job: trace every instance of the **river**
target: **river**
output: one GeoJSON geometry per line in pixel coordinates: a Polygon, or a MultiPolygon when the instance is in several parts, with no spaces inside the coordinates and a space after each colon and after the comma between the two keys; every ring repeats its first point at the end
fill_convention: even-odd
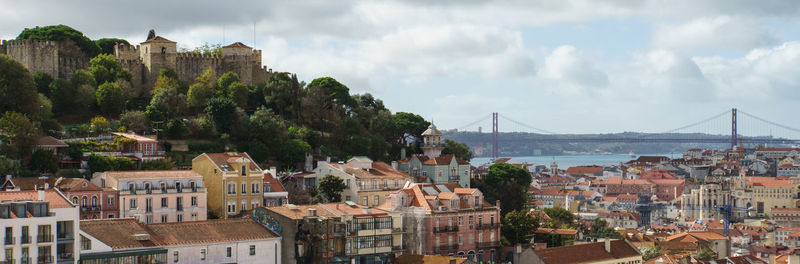
{"type": "MultiPolygon", "coordinates": [[[[603,166],[618,165],[641,156],[637,154],[634,158],[626,154],[585,154],[583,155],[572,155],[550,156],[534,156],[512,157],[512,162],[516,162],[520,163],[525,162],[536,165],[545,165],[549,167],[551,162],[555,160],[561,170],[573,166],[596,165],[603,166]]],[[[469,162],[474,166],[479,166],[488,164],[491,158],[487,157],[480,157],[474,158],[469,162]]],[[[657,154],[641,154],[647,156],[664,156],[672,158],[679,158],[682,153],[659,153],[657,154]]]]}

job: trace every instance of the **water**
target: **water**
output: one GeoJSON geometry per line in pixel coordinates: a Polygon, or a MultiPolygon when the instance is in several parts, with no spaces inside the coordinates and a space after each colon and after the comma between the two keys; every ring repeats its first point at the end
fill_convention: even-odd
{"type": "MultiPolygon", "coordinates": [[[[558,164],[559,168],[564,169],[575,166],[582,166],[593,165],[604,166],[617,165],[637,158],[641,155],[637,154],[633,159],[630,155],[624,154],[586,154],[584,155],[572,155],[550,156],[534,156],[512,157],[512,162],[519,163],[526,162],[529,164],[549,166],[553,159],[558,164]]],[[[473,158],[470,162],[473,166],[479,166],[488,164],[491,158],[487,157],[481,157],[477,158],[473,158]]],[[[648,156],[664,156],[672,158],[679,158],[682,153],[659,153],[657,154],[641,154],[648,156]]]]}

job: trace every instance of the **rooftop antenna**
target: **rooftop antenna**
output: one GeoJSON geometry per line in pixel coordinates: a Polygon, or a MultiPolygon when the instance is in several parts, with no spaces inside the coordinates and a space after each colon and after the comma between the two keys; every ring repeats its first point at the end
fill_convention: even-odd
{"type": "Polygon", "coordinates": [[[256,47],[256,22],[254,22],[253,25],[253,49],[257,48],[256,47]]]}
{"type": "Polygon", "coordinates": [[[225,41],[225,26],[223,23],[223,38],[222,42],[224,45],[225,41]]]}

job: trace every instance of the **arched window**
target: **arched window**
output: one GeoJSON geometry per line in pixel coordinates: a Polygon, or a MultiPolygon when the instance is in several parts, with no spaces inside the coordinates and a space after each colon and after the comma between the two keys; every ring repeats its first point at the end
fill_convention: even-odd
{"type": "Polygon", "coordinates": [[[92,207],[96,207],[98,204],[98,200],[97,196],[92,196],[92,198],[91,203],[92,207]]]}
{"type": "Polygon", "coordinates": [[[76,205],[78,204],[78,199],[77,197],[73,197],[72,199],[72,203],[76,205]]]}
{"type": "Polygon", "coordinates": [[[83,196],[81,200],[81,207],[87,207],[88,199],[86,196],[83,196]]]}

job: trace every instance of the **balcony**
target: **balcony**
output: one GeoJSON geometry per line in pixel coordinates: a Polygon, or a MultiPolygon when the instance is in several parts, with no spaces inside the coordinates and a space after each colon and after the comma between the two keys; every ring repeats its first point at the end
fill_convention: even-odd
{"type": "Polygon", "coordinates": [[[458,249],[458,244],[451,244],[447,245],[442,245],[435,247],[434,251],[438,253],[439,252],[443,252],[454,251],[458,249]]]}
{"type": "Polygon", "coordinates": [[[31,242],[31,237],[29,236],[21,236],[21,244],[30,244],[31,242]]]}
{"type": "Polygon", "coordinates": [[[74,261],[74,256],[72,253],[66,252],[68,253],[59,253],[58,255],[57,262],[62,263],[62,262],[67,263],[73,263],[74,261]]]}
{"type": "Polygon", "coordinates": [[[494,241],[492,242],[487,242],[477,243],[477,248],[487,248],[496,247],[500,246],[500,242],[498,241],[494,241]]]}
{"type": "Polygon", "coordinates": [[[460,177],[458,176],[449,176],[448,179],[449,182],[458,182],[460,179],[460,177]]]}
{"type": "Polygon", "coordinates": [[[392,233],[403,233],[405,232],[401,229],[403,228],[396,227],[394,229],[393,227],[392,233]]]}
{"type": "Polygon", "coordinates": [[[70,241],[74,240],[74,234],[72,233],[60,233],[57,235],[57,239],[59,242],[64,241],[70,241]]]}
{"type": "Polygon", "coordinates": [[[405,251],[405,249],[401,246],[392,246],[392,251],[405,251]]]}
{"type": "Polygon", "coordinates": [[[14,245],[15,243],[15,239],[14,237],[6,236],[4,240],[4,245],[14,245]]]}
{"type": "Polygon", "coordinates": [[[479,230],[490,229],[494,229],[500,227],[500,224],[498,223],[492,223],[488,224],[480,224],[475,226],[475,229],[479,230]]]}
{"type": "Polygon", "coordinates": [[[434,233],[445,233],[454,232],[458,232],[459,228],[460,227],[453,225],[455,226],[448,226],[438,227],[434,227],[434,233]]]}
{"type": "Polygon", "coordinates": [[[53,242],[54,240],[54,235],[49,234],[45,234],[43,235],[37,235],[37,241],[38,243],[42,243],[53,242]]]}
{"type": "Polygon", "coordinates": [[[42,264],[48,264],[53,263],[53,256],[38,256],[37,259],[37,263],[42,264]]]}

